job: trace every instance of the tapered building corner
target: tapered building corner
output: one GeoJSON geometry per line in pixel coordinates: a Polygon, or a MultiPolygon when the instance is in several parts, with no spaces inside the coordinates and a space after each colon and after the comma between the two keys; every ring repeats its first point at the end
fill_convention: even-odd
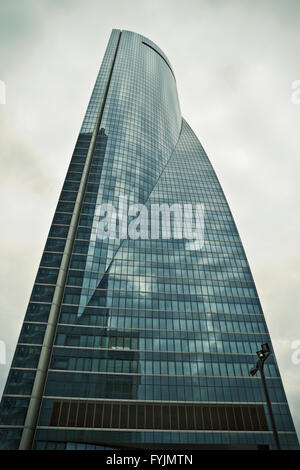
{"type": "MultiPolygon", "coordinates": [[[[112,32],[74,150],[43,253],[1,403],[0,414],[0,449],[88,449],[157,448],[164,449],[276,449],[271,419],[260,376],[250,376],[249,372],[257,360],[256,351],[271,341],[245,252],[224,194],[210,162],[197,137],[181,115],[174,72],[166,55],[150,40],[138,34],[117,29],[112,32]]],[[[274,353],[267,360],[264,371],[281,449],[300,449],[274,353]]]]}

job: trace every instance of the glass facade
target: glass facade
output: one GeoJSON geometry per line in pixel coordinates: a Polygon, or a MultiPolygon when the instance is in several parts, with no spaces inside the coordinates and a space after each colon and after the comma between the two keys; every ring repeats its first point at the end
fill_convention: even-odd
{"type": "MultiPolygon", "coordinates": [[[[33,430],[30,446],[34,449],[95,449],[133,447],[175,447],[253,448],[261,446],[275,447],[260,377],[249,377],[249,371],[257,361],[256,352],[262,344],[271,342],[247,259],[231,213],[220,185],[208,158],[198,139],[181,115],[174,74],[167,58],[157,46],[143,36],[127,31],[113,30],[84,119],[60,196],[35,282],[2,400],[0,414],[0,449],[18,449],[28,426],[33,430]],[[204,204],[204,246],[198,250],[188,250],[185,239],[169,238],[124,237],[99,239],[98,229],[101,218],[99,207],[104,204],[118,205],[125,195],[129,204],[142,204],[149,209],[155,204],[204,204]],[[36,372],[44,369],[44,376],[36,372]]],[[[281,446],[285,449],[298,449],[298,442],[275,358],[273,353],[264,368],[281,446]]]]}

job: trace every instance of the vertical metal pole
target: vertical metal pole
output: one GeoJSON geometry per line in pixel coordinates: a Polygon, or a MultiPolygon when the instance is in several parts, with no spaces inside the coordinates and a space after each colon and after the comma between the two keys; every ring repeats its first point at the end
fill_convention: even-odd
{"type": "Polygon", "coordinates": [[[20,443],[19,450],[31,450],[43,396],[44,389],[56,330],[68,269],[71,256],[82,205],[96,141],[102,117],[111,78],[121,36],[120,30],[118,40],[114,53],[104,95],[98,112],[98,116],[89,147],[74,208],[64,251],[50,311],[45,334],[35,378],[20,443]]]}
{"type": "Polygon", "coordinates": [[[260,359],[258,362],[258,365],[264,390],[267,405],[270,418],[274,437],[275,442],[277,450],[280,450],[280,444],[277,430],[275,422],[271,404],[268,391],[265,377],[263,368],[264,366],[264,361],[260,359]]]}

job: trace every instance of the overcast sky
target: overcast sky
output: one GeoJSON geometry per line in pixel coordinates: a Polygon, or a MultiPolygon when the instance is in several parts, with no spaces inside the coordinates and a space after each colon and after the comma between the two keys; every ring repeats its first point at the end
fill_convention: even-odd
{"type": "Polygon", "coordinates": [[[300,435],[300,366],[292,363],[292,343],[300,338],[299,301],[300,283],[299,210],[300,140],[299,136],[300,104],[294,104],[292,98],[292,83],[300,78],[300,1],[292,0],[125,0],[0,0],[0,78],[6,85],[6,104],[0,104],[0,141],[1,162],[0,185],[1,227],[1,255],[0,338],[7,345],[7,365],[0,365],[0,394],[3,389],[49,228],[76,139],[112,28],[126,29],[142,34],[156,43],[169,58],[176,76],[182,113],[201,141],[217,173],[231,208],[246,251],[263,307],[296,427],[300,435]]]}

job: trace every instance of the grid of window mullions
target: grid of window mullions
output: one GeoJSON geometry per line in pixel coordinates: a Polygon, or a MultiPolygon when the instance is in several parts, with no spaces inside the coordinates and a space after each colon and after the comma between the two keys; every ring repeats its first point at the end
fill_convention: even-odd
{"type": "Polygon", "coordinates": [[[231,431],[268,431],[267,423],[263,405],[226,405],[184,404],[129,402],[93,402],[69,400],[54,401],[51,415],[50,426],[99,428],[132,429],[179,430],[208,430],[231,431]]]}

